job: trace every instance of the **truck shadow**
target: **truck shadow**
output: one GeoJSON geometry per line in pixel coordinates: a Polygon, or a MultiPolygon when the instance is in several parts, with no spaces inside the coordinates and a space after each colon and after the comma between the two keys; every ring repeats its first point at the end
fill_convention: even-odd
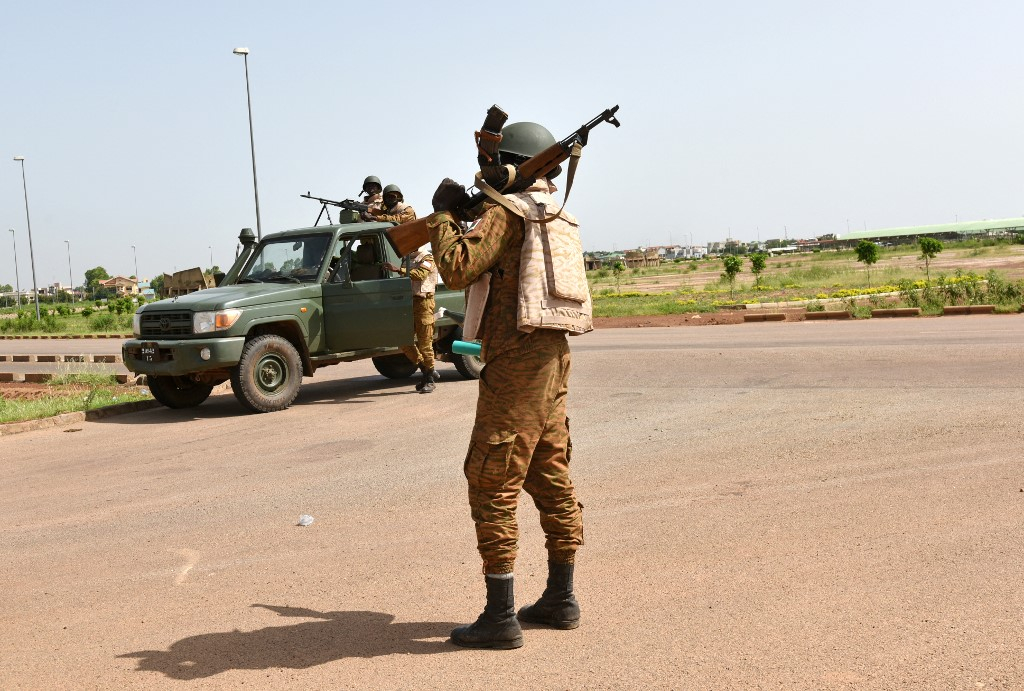
{"type": "Polygon", "coordinates": [[[305,669],[349,657],[367,658],[395,654],[432,654],[458,651],[457,647],[447,641],[450,631],[459,624],[444,622],[394,622],[394,615],[369,611],[344,611],[324,612],[284,606],[252,604],[283,616],[317,620],[285,626],[268,627],[246,632],[236,630],[190,636],[174,643],[166,650],[147,650],[121,654],[118,658],[138,658],[136,671],[161,673],[172,679],[192,680],[210,677],[230,670],[305,669]]]}
{"type": "MultiPolygon", "coordinates": [[[[407,395],[420,396],[414,387],[418,379],[414,377],[401,380],[394,380],[375,375],[323,381],[305,380],[292,407],[340,404],[362,404],[382,397],[407,395]]],[[[171,409],[160,407],[146,411],[100,418],[94,421],[101,424],[142,425],[158,424],[162,425],[202,420],[229,418],[253,414],[241,406],[229,389],[223,393],[215,394],[198,407],[186,409],[171,409]]],[[[441,383],[453,383],[464,382],[474,386],[476,382],[463,379],[456,371],[442,372],[441,383]]]]}

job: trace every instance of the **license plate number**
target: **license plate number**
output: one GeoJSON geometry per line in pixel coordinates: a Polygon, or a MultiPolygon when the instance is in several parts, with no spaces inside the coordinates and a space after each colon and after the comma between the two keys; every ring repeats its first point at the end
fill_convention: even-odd
{"type": "Polygon", "coordinates": [[[140,356],[143,361],[148,362],[156,362],[158,357],[158,348],[156,344],[147,343],[140,346],[140,356]]]}

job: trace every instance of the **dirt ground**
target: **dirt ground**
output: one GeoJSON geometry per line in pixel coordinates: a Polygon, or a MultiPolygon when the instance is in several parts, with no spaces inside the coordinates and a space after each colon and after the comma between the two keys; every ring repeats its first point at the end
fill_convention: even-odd
{"type": "MultiPolygon", "coordinates": [[[[743,314],[752,313],[745,310],[724,310],[712,313],[655,315],[614,317],[594,317],[594,328],[631,328],[654,327],[703,326],[737,324],[744,323],[743,314]]],[[[783,312],[786,316],[785,321],[803,321],[806,313],[805,307],[795,308],[772,309],[771,312],[783,312]]]]}

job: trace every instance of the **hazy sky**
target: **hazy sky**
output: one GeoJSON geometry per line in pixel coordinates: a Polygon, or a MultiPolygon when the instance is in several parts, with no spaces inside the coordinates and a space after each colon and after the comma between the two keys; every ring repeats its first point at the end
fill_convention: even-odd
{"type": "Polygon", "coordinates": [[[0,154],[0,283],[15,283],[9,227],[17,231],[21,285],[31,286],[20,167],[11,157],[24,154],[39,285],[69,278],[65,240],[69,240],[76,285],[97,264],[113,273],[134,274],[132,243],[142,277],[211,263],[230,265],[239,228],[255,224],[243,61],[231,49],[248,46],[263,233],[311,225],[319,208],[300,193],[339,199],[355,196],[368,173],[402,186],[407,201],[426,214],[436,183],[447,174],[469,184],[476,166],[472,134],[494,102],[517,120],[541,121],[559,138],[611,105],[620,104],[621,129],[601,125],[585,150],[568,208],[580,218],[587,250],[734,238],[808,237],[829,232],[1024,215],[1022,100],[1024,3],[944,0],[717,2],[459,3],[233,2],[8,2],[0,9],[0,154]]]}

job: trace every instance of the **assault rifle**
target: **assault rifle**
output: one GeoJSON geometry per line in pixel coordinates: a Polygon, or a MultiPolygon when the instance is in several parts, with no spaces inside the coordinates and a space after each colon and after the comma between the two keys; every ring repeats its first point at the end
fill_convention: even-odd
{"type": "MultiPolygon", "coordinates": [[[[564,139],[555,143],[543,151],[517,165],[503,166],[497,156],[497,144],[500,140],[500,130],[508,116],[495,105],[489,110],[481,132],[476,133],[483,181],[504,195],[525,190],[539,178],[547,176],[572,155],[577,157],[588,142],[590,131],[603,122],[609,122],[617,128],[621,124],[614,115],[620,107],[617,105],[604,111],[564,139]]],[[[428,225],[441,211],[392,228],[388,232],[400,255],[405,255],[429,241],[428,225]]],[[[483,190],[471,195],[463,191],[444,209],[463,221],[472,221],[481,214],[483,203],[489,198],[483,190]]]]}
{"type": "Polygon", "coordinates": [[[338,201],[312,196],[308,193],[300,195],[300,197],[307,198],[321,203],[321,210],[314,225],[318,225],[321,217],[326,213],[328,221],[328,225],[332,223],[328,206],[333,206],[352,211],[361,212],[365,212],[369,209],[368,205],[352,200],[346,200],[338,201]]]}

